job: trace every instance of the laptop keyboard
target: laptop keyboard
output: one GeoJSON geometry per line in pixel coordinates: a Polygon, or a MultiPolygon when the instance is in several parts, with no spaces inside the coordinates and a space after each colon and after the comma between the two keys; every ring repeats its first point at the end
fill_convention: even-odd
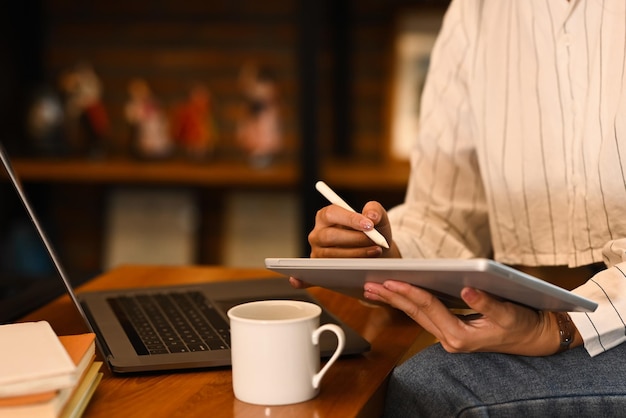
{"type": "Polygon", "coordinates": [[[194,291],[152,294],[140,294],[106,299],[122,325],[138,355],[146,355],[228,349],[230,348],[230,339],[229,324],[200,292],[194,291]]]}

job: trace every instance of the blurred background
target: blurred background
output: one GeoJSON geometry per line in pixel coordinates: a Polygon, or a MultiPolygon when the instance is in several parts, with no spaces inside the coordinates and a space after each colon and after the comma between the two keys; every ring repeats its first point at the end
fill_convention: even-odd
{"type": "MultiPolygon", "coordinates": [[[[264,258],[308,256],[307,235],[314,223],[315,212],[326,203],[312,185],[322,178],[356,208],[375,198],[388,208],[402,201],[408,173],[407,159],[390,152],[395,105],[393,88],[398,72],[398,39],[408,30],[417,33],[418,50],[429,50],[448,0],[270,0],[266,1],[140,0],[89,2],[74,0],[36,0],[4,3],[0,15],[0,112],[4,124],[0,141],[7,149],[71,276],[88,277],[121,263],[214,264],[261,267],[264,258]]],[[[0,190],[3,229],[12,223],[6,208],[10,192],[3,181],[0,190]]],[[[422,57],[419,71],[425,71],[422,57]]]]}

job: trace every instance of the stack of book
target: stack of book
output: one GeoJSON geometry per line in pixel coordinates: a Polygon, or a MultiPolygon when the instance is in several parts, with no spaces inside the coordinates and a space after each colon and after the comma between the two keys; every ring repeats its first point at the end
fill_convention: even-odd
{"type": "Polygon", "coordinates": [[[91,398],[102,377],[100,370],[102,363],[95,360],[95,335],[91,333],[58,337],[46,321],[34,322],[0,325],[0,404],[0,418],[41,417],[80,417],[91,398]]]}

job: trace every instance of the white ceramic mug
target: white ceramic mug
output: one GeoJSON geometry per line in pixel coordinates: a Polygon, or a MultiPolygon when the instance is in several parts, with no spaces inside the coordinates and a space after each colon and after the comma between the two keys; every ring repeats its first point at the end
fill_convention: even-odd
{"type": "Polygon", "coordinates": [[[302,402],[313,398],[318,394],[321,379],[343,350],[345,343],[345,334],[339,326],[332,324],[318,325],[322,308],[312,303],[290,300],[265,300],[238,305],[227,311],[230,321],[233,389],[236,398],[244,402],[261,405],[282,405],[302,402]],[[320,371],[319,335],[326,330],[336,334],[338,342],[335,352],[320,371]]]}

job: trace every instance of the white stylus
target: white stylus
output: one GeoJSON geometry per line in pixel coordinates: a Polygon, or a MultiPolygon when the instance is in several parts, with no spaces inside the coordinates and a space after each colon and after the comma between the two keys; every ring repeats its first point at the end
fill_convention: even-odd
{"type": "MultiPolygon", "coordinates": [[[[333,204],[335,204],[345,209],[354,212],[356,211],[352,208],[340,197],[325,183],[322,181],[318,181],[315,185],[316,189],[327,199],[333,204]]],[[[378,245],[388,249],[389,245],[383,235],[379,233],[376,229],[373,229],[368,231],[363,231],[368,237],[378,245]]]]}

